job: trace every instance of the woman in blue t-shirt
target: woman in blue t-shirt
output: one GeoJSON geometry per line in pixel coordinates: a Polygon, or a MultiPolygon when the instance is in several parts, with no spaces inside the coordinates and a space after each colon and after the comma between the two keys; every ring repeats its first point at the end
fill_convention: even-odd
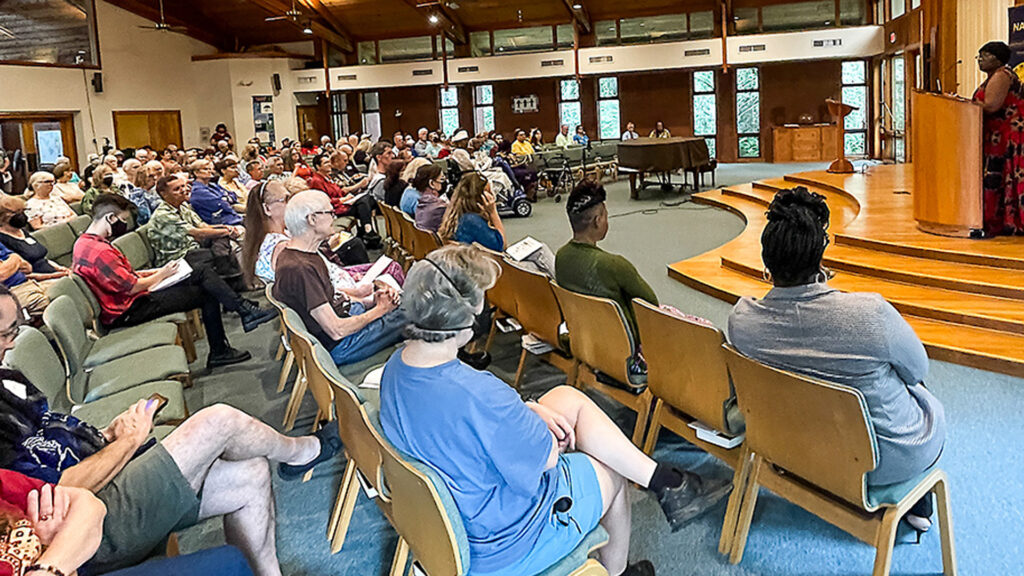
{"type": "Polygon", "coordinates": [[[472,338],[473,327],[483,308],[485,291],[494,285],[500,269],[481,251],[470,246],[452,245],[439,249],[414,265],[407,276],[402,308],[409,322],[407,344],[392,355],[385,368],[380,388],[380,422],[385,436],[400,451],[436,469],[451,492],[464,523],[470,549],[470,576],[528,576],[540,573],[570,553],[599,522],[609,533],[609,543],[599,551],[599,558],[611,575],[652,576],[655,568],[646,560],[627,566],[631,521],[627,479],[653,491],[674,531],[721,501],[731,488],[730,480],[704,480],[693,474],[652,460],[635,447],[616,425],[588,397],[573,387],[558,386],[534,402],[523,402],[516,391],[490,373],[475,370],[457,359],[457,350],[472,338]]]}
{"type": "Polygon", "coordinates": [[[505,230],[497,210],[496,199],[487,179],[477,172],[468,172],[460,180],[454,191],[441,223],[438,233],[443,242],[453,241],[465,244],[477,243],[495,252],[503,252],[505,248],[505,230]]]}

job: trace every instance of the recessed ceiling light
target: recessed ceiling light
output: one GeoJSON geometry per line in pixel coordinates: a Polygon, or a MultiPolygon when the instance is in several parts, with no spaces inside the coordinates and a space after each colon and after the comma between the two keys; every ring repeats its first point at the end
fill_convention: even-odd
{"type": "Polygon", "coordinates": [[[572,4],[572,8],[575,10],[581,10],[583,6],[582,5],[580,2],[575,2],[572,4]]]}
{"type": "Polygon", "coordinates": [[[439,20],[439,19],[436,14],[431,14],[428,19],[428,21],[432,24],[437,24],[439,20]]]}
{"type": "Polygon", "coordinates": [[[306,23],[303,27],[302,32],[307,35],[312,35],[313,31],[309,23],[306,23]]]}

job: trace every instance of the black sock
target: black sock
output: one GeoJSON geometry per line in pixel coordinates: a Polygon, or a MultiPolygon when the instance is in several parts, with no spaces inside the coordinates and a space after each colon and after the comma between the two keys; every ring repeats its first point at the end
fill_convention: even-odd
{"type": "Polygon", "coordinates": [[[654,492],[660,492],[669,488],[675,488],[681,485],[683,481],[683,477],[680,471],[674,467],[658,462],[655,471],[648,485],[648,489],[654,492]]]}

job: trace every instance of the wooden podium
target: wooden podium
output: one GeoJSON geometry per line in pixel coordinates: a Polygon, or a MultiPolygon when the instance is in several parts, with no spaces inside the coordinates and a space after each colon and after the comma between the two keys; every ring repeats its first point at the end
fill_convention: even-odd
{"type": "Polygon", "coordinates": [[[836,135],[837,143],[837,157],[831,164],[827,170],[830,173],[850,174],[854,173],[854,165],[845,157],[845,142],[844,127],[845,117],[858,108],[830,98],[825,100],[829,111],[835,120],[835,124],[837,129],[836,135]]]}
{"type": "Polygon", "coordinates": [[[913,123],[911,133],[911,152],[913,156],[913,195],[914,217],[922,231],[945,236],[969,237],[973,231],[983,229],[982,189],[983,171],[982,141],[983,111],[979,104],[958,97],[915,91],[912,97],[913,123]]]}

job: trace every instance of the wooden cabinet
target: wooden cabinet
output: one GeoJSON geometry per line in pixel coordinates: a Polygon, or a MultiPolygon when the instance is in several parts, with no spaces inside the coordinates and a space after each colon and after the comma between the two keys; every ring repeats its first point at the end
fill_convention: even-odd
{"type": "Polygon", "coordinates": [[[837,157],[837,149],[838,127],[832,124],[820,124],[801,126],[777,126],[773,128],[773,162],[804,162],[831,161],[837,157]]]}

